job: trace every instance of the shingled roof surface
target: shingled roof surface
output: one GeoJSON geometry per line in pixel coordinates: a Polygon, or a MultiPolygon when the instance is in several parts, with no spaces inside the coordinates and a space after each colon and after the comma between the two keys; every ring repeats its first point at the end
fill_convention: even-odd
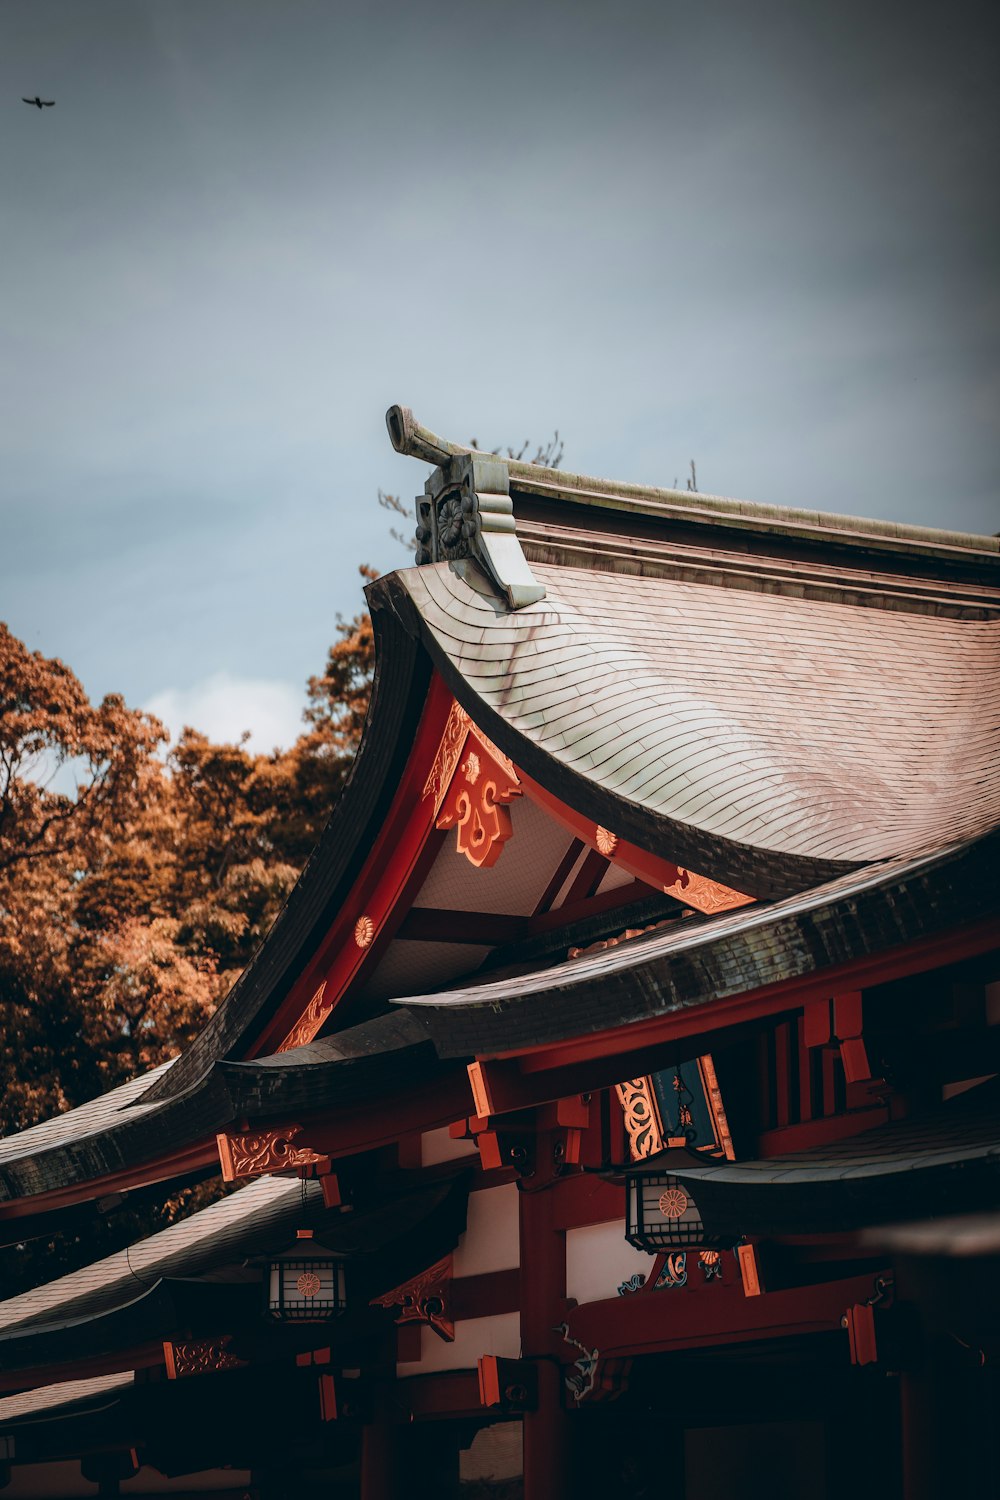
{"type": "Polygon", "coordinates": [[[662,853],[752,893],[765,894],[777,871],[786,890],[805,887],[852,866],[922,852],[974,837],[1000,823],[1000,622],[891,611],[688,582],[534,565],[547,598],[513,614],[442,562],[398,575],[422,623],[435,658],[449,669],[465,707],[528,773],[551,782],[553,765],[574,777],[567,801],[589,804],[612,831],[647,842],[654,827],[662,853]]]}
{"type": "Polygon", "coordinates": [[[263,1177],[184,1220],[130,1247],[0,1303],[0,1337],[15,1328],[92,1315],[147,1293],[158,1278],[165,1276],[195,1276],[249,1253],[256,1243],[267,1244],[307,1222],[318,1221],[324,1211],[319,1184],[263,1177]]]}

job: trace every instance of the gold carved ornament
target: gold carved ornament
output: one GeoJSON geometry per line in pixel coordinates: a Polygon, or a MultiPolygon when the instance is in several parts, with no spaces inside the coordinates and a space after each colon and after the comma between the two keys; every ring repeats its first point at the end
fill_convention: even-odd
{"type": "Polygon", "coordinates": [[[616,1085],[616,1091],[623,1110],[625,1127],[628,1135],[632,1160],[642,1160],[654,1155],[664,1149],[665,1143],[659,1111],[653,1091],[651,1080],[648,1076],[627,1081],[616,1085]]]}
{"type": "Polygon", "coordinates": [[[325,1003],[326,980],[324,980],[319,986],[302,1015],[276,1050],[279,1053],[291,1050],[307,1044],[314,1039],[332,1010],[332,1003],[325,1003]]]}
{"type": "Polygon", "coordinates": [[[281,1129],[242,1134],[220,1133],[217,1137],[223,1179],[227,1181],[274,1172],[287,1171],[324,1162],[328,1158],[307,1147],[295,1147],[292,1142],[302,1129],[298,1124],[281,1129]]]}
{"type": "Polygon", "coordinates": [[[452,1275],[452,1256],[449,1254],[421,1273],[388,1292],[372,1299],[369,1305],[389,1308],[397,1305],[401,1310],[395,1321],[399,1325],[415,1322],[427,1323],[445,1342],[453,1342],[455,1335],[454,1321],[449,1315],[450,1294],[452,1275]]]}
{"type": "Polygon", "coordinates": [[[696,874],[686,869],[678,869],[678,878],[674,883],[663,887],[665,893],[693,908],[707,914],[730,910],[752,903],[756,898],[728,888],[706,877],[696,874]]]}

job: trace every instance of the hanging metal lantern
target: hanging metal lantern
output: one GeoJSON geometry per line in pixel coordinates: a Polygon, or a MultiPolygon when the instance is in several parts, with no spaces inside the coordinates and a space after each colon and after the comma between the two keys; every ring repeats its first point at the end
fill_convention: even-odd
{"type": "Polygon", "coordinates": [[[653,1254],[697,1247],[719,1247],[729,1242],[706,1234],[700,1213],[688,1187],[667,1169],[672,1157],[675,1161],[678,1153],[666,1152],[631,1168],[627,1171],[626,1240],[637,1248],[653,1254]]]}
{"type": "Polygon", "coordinates": [[[312,1230],[298,1230],[296,1246],[272,1258],[267,1265],[268,1311],[272,1317],[285,1321],[325,1321],[337,1316],[346,1306],[344,1262],[322,1246],[314,1243],[312,1230]]]}

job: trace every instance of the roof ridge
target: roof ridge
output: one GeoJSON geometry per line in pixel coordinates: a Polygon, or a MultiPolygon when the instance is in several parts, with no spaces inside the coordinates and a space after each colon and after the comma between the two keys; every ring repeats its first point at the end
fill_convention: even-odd
{"type": "MultiPolygon", "coordinates": [[[[843,541],[856,537],[904,546],[919,546],[1000,556],[1000,536],[990,536],[804,508],[785,507],[717,495],[603,479],[508,458],[503,460],[513,481],[551,499],[601,505],[614,500],[621,509],[639,508],[674,516],[683,511],[692,522],[714,521],[758,529],[781,529],[801,533],[818,532],[843,541]]],[[[386,412],[386,425],[396,452],[439,465],[456,456],[482,451],[444,438],[417,422],[410,408],[394,405],[386,412]]]]}

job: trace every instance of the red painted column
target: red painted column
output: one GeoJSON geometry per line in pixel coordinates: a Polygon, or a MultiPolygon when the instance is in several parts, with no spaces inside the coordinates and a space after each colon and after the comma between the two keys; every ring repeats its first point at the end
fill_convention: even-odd
{"type": "Polygon", "coordinates": [[[360,1500],[396,1500],[397,1457],[396,1428],[393,1420],[391,1394],[395,1380],[395,1328],[383,1335],[380,1347],[367,1372],[372,1378],[372,1408],[369,1421],[362,1428],[360,1463],[360,1500]]]}
{"type": "Polygon", "coordinates": [[[551,1176],[553,1141],[551,1134],[538,1132],[535,1175],[522,1181],[519,1199],[521,1314],[522,1356],[535,1359],[538,1373],[538,1409],[525,1414],[523,1424],[524,1500],[553,1500],[568,1493],[567,1417],[562,1404],[562,1372],[559,1364],[566,1350],[555,1330],[564,1318],[566,1293],[566,1259],[565,1234],[555,1227],[553,1180],[551,1176]]]}

